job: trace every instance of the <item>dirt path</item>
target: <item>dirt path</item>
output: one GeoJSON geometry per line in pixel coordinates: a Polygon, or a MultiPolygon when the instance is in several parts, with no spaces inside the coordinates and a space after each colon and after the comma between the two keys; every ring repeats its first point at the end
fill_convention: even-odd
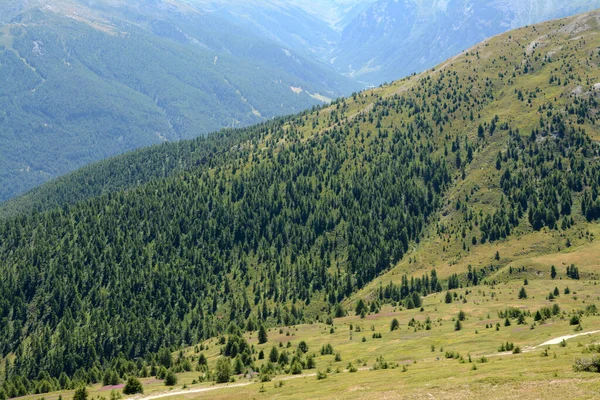
{"type": "MultiPolygon", "coordinates": [[[[595,331],[592,331],[575,334],[562,336],[554,338],[536,346],[532,347],[526,347],[522,348],[522,353],[530,352],[545,346],[560,344],[564,340],[568,340],[576,337],[600,333],[600,329],[595,331]]],[[[508,351],[502,352],[491,354],[487,354],[483,357],[491,357],[504,356],[513,355],[512,351],[508,351]]]]}
{"type": "MultiPolygon", "coordinates": [[[[258,382],[252,381],[237,383],[233,384],[217,385],[209,387],[195,388],[189,389],[155,393],[147,396],[135,396],[128,398],[131,400],[151,400],[174,396],[206,392],[215,390],[247,386],[258,382]]],[[[315,377],[317,373],[308,373],[310,374],[305,374],[286,376],[272,381],[276,382],[309,377],[315,377]]],[[[362,367],[357,370],[362,371],[369,370],[369,367],[362,367]]],[[[347,373],[347,369],[342,372],[347,373]]]]}
{"type": "Polygon", "coordinates": [[[232,388],[250,385],[255,382],[242,382],[244,383],[239,383],[200,388],[162,392],[146,396],[137,396],[129,398],[135,400],[150,400],[168,397],[179,395],[184,395],[189,394],[206,392],[221,389],[232,388]]]}
{"type": "Polygon", "coordinates": [[[588,335],[598,333],[600,333],[600,330],[595,330],[597,331],[593,331],[563,336],[549,340],[533,348],[536,348],[549,345],[554,345],[558,344],[564,340],[568,340],[576,337],[588,335]]]}

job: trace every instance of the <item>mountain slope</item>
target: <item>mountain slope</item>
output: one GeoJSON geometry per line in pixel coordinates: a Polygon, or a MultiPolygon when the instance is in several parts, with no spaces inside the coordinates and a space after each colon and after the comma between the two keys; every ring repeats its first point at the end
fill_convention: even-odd
{"type": "MultiPolygon", "coordinates": [[[[560,236],[575,243],[591,239],[579,234],[600,215],[598,126],[600,69],[600,14],[596,12],[574,18],[537,25],[494,38],[425,73],[335,102],[331,106],[241,131],[238,143],[233,131],[229,149],[215,148],[212,140],[189,142],[189,158],[208,161],[173,168],[170,157],[180,145],[168,144],[152,150],[163,166],[174,174],[138,185],[124,177],[139,170],[144,158],[118,159],[112,172],[127,188],[47,211],[8,219],[0,223],[0,316],[9,328],[1,332],[0,353],[10,355],[6,390],[12,396],[35,391],[45,380],[52,389],[62,385],[58,379],[63,371],[76,384],[98,381],[103,374],[130,375],[160,363],[156,354],[242,327],[253,332],[260,325],[287,325],[345,314],[342,305],[356,293],[372,295],[382,281],[379,277],[400,261],[401,271],[419,276],[394,275],[397,283],[387,291],[375,292],[385,301],[414,306],[421,296],[454,287],[467,277],[467,266],[452,258],[492,251],[490,245],[519,239],[519,235],[537,235],[539,251],[555,251],[554,240],[560,236]],[[441,276],[434,275],[429,262],[414,261],[414,248],[435,259],[441,276]]],[[[101,175],[107,163],[84,171],[103,190],[101,175]]],[[[241,368],[256,368],[250,349],[240,350],[241,368]]]]}
{"type": "Polygon", "coordinates": [[[487,38],[514,28],[547,20],[576,14],[600,7],[600,1],[578,1],[532,0],[468,1],[461,0],[439,1],[430,0],[422,1],[411,0],[407,1],[380,0],[346,26],[343,32],[341,40],[333,56],[335,65],[341,70],[361,80],[375,85],[430,68],[445,59],[487,38]]]}
{"type": "Polygon", "coordinates": [[[49,179],[73,170],[90,162],[154,143],[190,138],[226,127],[249,125],[280,115],[298,112],[326,99],[349,93],[359,87],[327,66],[299,55],[275,42],[256,36],[215,16],[177,2],[85,2],[63,0],[56,2],[41,1],[8,3],[0,6],[4,24],[0,28],[1,75],[4,79],[0,100],[0,127],[3,152],[0,158],[0,202],[49,179]]]}

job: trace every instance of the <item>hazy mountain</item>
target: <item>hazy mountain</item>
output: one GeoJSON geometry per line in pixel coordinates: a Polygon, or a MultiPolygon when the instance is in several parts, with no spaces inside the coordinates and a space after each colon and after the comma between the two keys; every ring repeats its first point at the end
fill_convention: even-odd
{"type": "Polygon", "coordinates": [[[389,81],[429,68],[456,53],[492,36],[514,28],[550,19],[576,14],[600,7],[600,0],[401,0],[381,0],[373,4],[345,27],[340,44],[335,51],[334,63],[340,70],[361,80],[373,84],[389,81]]]}
{"type": "Polygon", "coordinates": [[[250,0],[246,1],[228,0],[190,0],[192,4],[206,12],[216,15],[236,25],[252,31],[256,34],[279,43],[301,53],[329,62],[340,41],[343,28],[376,0],[361,1],[357,0],[319,0],[315,1],[299,0],[250,0]]]}
{"type": "Polygon", "coordinates": [[[0,201],[49,179],[96,160],[155,143],[193,137],[226,127],[241,126],[259,122],[280,115],[294,113],[361,87],[335,72],[332,67],[299,54],[282,44],[227,21],[218,16],[176,1],[150,0],[124,1],[31,0],[0,3],[0,118],[0,201]]]}

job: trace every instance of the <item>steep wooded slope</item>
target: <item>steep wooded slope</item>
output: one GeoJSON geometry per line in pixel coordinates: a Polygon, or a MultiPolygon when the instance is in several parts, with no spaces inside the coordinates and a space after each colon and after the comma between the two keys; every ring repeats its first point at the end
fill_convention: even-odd
{"type": "Polygon", "coordinates": [[[282,45],[207,13],[178,2],[112,1],[37,0],[28,2],[0,4],[0,99],[0,202],[52,178],[74,170],[86,164],[152,144],[191,138],[227,127],[247,126],[281,115],[299,112],[323,101],[362,88],[326,65],[302,56],[282,45]]]}
{"type": "MultiPolygon", "coordinates": [[[[13,395],[36,389],[35,379],[48,380],[65,372],[77,382],[96,380],[109,367],[124,375],[156,360],[153,355],[163,346],[175,348],[224,331],[230,322],[253,331],[259,324],[289,324],[341,312],[339,303],[366,286],[398,261],[405,262],[412,246],[433,238],[476,253],[479,248],[519,233],[546,229],[557,234],[598,217],[600,166],[598,159],[598,93],[594,88],[600,80],[599,13],[520,29],[493,39],[421,75],[336,102],[331,106],[241,132],[244,138],[222,153],[209,140],[194,142],[212,162],[188,165],[167,177],[49,211],[7,219],[0,226],[0,316],[9,328],[1,332],[0,353],[10,354],[8,387],[13,395]]],[[[399,301],[442,289],[431,278],[390,291],[399,301]]],[[[131,172],[122,160],[113,174],[125,176],[131,172]]],[[[170,144],[152,151],[174,149],[170,144]]]]}

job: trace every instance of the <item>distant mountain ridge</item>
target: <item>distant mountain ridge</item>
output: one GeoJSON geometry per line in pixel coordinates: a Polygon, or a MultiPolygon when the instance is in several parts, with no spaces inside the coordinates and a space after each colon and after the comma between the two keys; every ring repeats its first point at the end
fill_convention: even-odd
{"type": "Polygon", "coordinates": [[[249,125],[281,115],[295,113],[362,87],[325,64],[209,13],[179,1],[147,0],[126,1],[114,0],[89,1],[85,0],[32,0],[7,2],[0,5],[0,125],[0,202],[47,180],[78,168],[88,163],[151,144],[194,137],[224,128],[249,125]]]}
{"type": "Polygon", "coordinates": [[[445,59],[485,39],[508,30],[534,23],[581,13],[600,7],[600,0],[575,0],[567,2],[560,0],[395,0],[378,0],[345,27],[339,44],[334,52],[333,63],[339,70],[364,82],[375,85],[430,68],[445,59]]]}

